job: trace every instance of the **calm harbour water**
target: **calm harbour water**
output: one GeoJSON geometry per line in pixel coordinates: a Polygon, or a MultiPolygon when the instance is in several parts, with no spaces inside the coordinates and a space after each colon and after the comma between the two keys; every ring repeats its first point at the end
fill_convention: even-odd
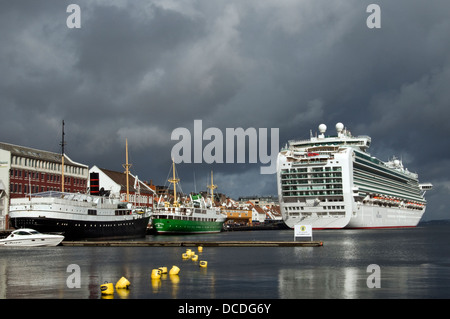
{"type": "MultiPolygon", "coordinates": [[[[200,268],[197,262],[182,259],[181,254],[187,250],[183,247],[70,247],[10,248],[2,247],[0,253],[0,298],[38,298],[64,299],[71,298],[94,299],[102,298],[99,287],[106,281],[115,283],[124,275],[131,283],[131,288],[123,293],[114,292],[113,298],[146,299],[199,299],[242,299],[353,298],[450,298],[450,225],[433,225],[410,229],[314,231],[314,240],[324,241],[324,247],[277,247],[255,248],[233,247],[205,247],[203,253],[199,253],[199,259],[208,261],[208,268],[200,268]],[[160,280],[150,280],[151,270],[165,265],[169,269],[176,264],[181,270],[178,277],[163,276],[160,280]],[[69,264],[77,264],[80,268],[80,288],[68,288],[66,281],[72,273],[66,271],[69,264]],[[380,288],[368,288],[367,279],[372,273],[366,270],[371,263],[380,266],[380,288]]],[[[273,240],[293,241],[293,230],[278,231],[259,231],[227,232],[210,235],[169,236],[147,236],[146,240],[273,240]]]]}

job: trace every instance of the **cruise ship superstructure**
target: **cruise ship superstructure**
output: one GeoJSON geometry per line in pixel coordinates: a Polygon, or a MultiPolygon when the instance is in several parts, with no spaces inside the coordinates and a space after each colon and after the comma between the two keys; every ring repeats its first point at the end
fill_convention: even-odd
{"type": "Polygon", "coordinates": [[[430,183],[419,184],[418,175],[407,170],[399,159],[394,159],[384,162],[370,155],[367,151],[371,142],[370,136],[352,136],[342,123],[336,124],[337,135],[325,136],[326,124],[319,125],[319,135],[306,140],[293,140],[279,153],[277,163],[277,179],[280,207],[284,222],[292,228],[297,224],[309,224],[315,229],[342,228],[381,228],[416,227],[426,209],[425,192],[433,187],[430,183]]]}

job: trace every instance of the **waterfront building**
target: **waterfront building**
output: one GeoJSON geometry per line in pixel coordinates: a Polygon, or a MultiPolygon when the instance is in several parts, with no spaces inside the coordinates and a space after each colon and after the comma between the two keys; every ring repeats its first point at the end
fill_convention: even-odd
{"type": "Polygon", "coordinates": [[[7,228],[9,199],[29,196],[30,194],[47,191],[62,191],[62,178],[64,178],[64,191],[85,193],[87,188],[88,172],[88,166],[74,161],[64,154],[64,175],[61,171],[62,163],[62,155],[58,153],[22,146],[0,142],[0,229],[7,228]]]}
{"type": "MultiPolygon", "coordinates": [[[[105,195],[114,198],[120,198],[121,201],[127,201],[127,195],[126,174],[123,172],[119,172],[98,167],[94,165],[89,171],[90,178],[88,183],[90,193],[93,195],[105,195]]],[[[155,186],[151,184],[150,185],[142,181],[136,176],[130,173],[129,176],[128,201],[138,207],[143,207],[152,208],[154,198],[156,197],[155,186]]]]}
{"type": "Polygon", "coordinates": [[[239,198],[239,201],[235,201],[229,198],[227,198],[221,205],[222,213],[227,214],[227,224],[238,224],[242,225],[251,226],[254,224],[278,221],[281,221],[282,219],[281,213],[278,205],[272,205],[270,201],[269,204],[265,205],[260,204],[259,200],[255,201],[249,200],[245,202],[242,201],[243,198],[239,198]]]}
{"type": "Polygon", "coordinates": [[[221,207],[221,212],[227,216],[227,223],[230,224],[240,224],[252,226],[253,217],[252,210],[247,208],[229,207],[221,207]]]}
{"type": "Polygon", "coordinates": [[[261,207],[268,206],[272,207],[277,206],[279,205],[277,196],[269,195],[267,196],[243,196],[239,197],[238,201],[241,203],[250,203],[255,206],[259,206],[261,207]]]}

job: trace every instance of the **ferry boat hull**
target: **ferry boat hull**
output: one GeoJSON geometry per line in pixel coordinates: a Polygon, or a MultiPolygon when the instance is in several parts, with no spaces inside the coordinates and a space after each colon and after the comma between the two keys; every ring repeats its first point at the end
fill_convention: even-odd
{"type": "Polygon", "coordinates": [[[145,237],[147,228],[149,221],[149,217],[145,217],[131,220],[113,221],[99,221],[79,220],[63,218],[43,217],[15,217],[10,219],[12,224],[16,228],[33,228],[42,233],[51,233],[56,232],[64,234],[65,240],[85,240],[83,239],[98,240],[127,239],[145,237]]]}
{"type": "Polygon", "coordinates": [[[212,233],[216,233],[221,232],[223,225],[224,221],[202,221],[186,220],[182,220],[163,218],[153,218],[152,223],[154,230],[158,234],[188,234],[192,233],[197,234],[212,233]]]}

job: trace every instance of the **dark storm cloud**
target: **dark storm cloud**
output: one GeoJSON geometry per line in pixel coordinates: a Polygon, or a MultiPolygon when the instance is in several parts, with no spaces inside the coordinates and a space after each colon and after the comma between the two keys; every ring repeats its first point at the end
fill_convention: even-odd
{"type": "MultiPolygon", "coordinates": [[[[0,132],[2,141],[57,151],[61,120],[65,118],[68,156],[79,162],[119,170],[124,160],[125,137],[129,139],[130,155],[134,171],[141,178],[163,185],[170,162],[170,150],[176,142],[169,138],[176,127],[185,127],[192,131],[194,119],[202,119],[204,128],[279,128],[281,146],[292,138],[305,138],[323,122],[333,131],[335,122],[342,122],[355,134],[372,135],[372,154],[385,160],[394,155],[401,157],[408,168],[419,173],[420,180],[434,182],[435,189],[427,194],[429,204],[427,218],[446,218],[450,188],[448,177],[443,172],[450,162],[448,137],[450,63],[448,38],[450,23],[447,15],[450,5],[447,1],[326,1],[322,0],[248,1],[184,1],[166,0],[144,1],[40,1],[5,1],[0,4],[0,105],[2,117],[0,132]],[[381,6],[381,29],[370,29],[366,27],[367,7],[372,2],[381,6]],[[66,27],[67,7],[72,2],[81,7],[81,29],[70,29],[66,27]]],[[[186,191],[192,190],[194,171],[198,189],[203,188],[212,167],[220,191],[235,196],[251,194],[276,194],[276,175],[260,175],[258,164],[180,164],[178,168],[186,191]]]]}

